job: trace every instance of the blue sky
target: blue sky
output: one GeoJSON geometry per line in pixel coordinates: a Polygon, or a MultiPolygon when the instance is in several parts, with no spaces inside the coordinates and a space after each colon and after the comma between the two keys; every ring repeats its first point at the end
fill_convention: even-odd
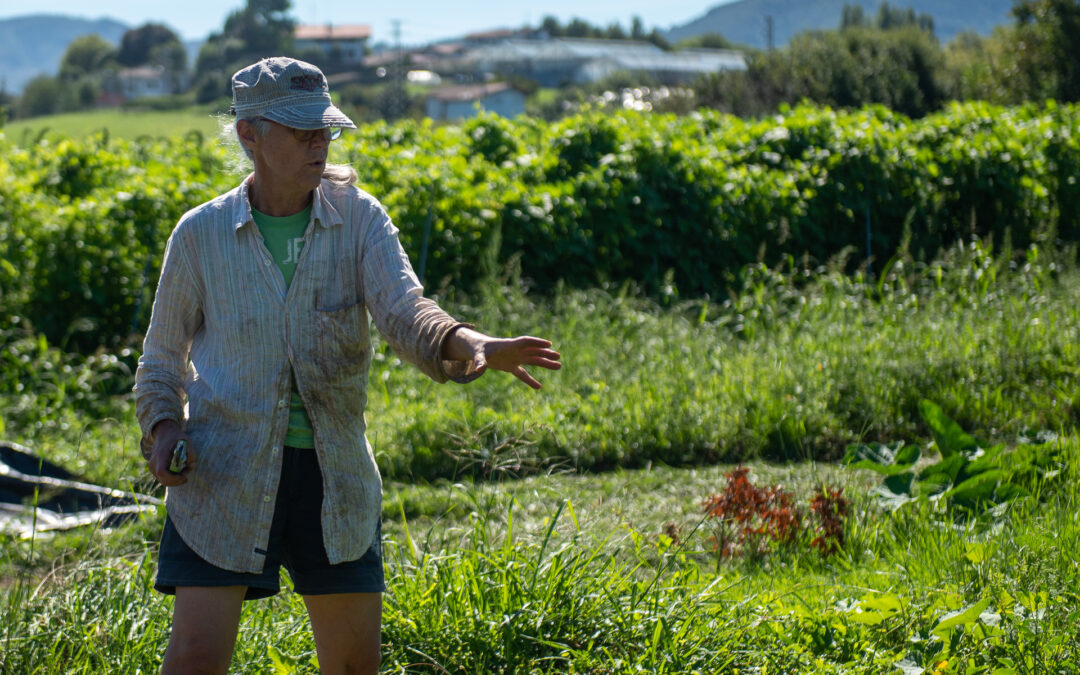
{"type": "MultiPolygon", "coordinates": [[[[712,7],[732,0],[546,0],[542,2],[507,0],[482,0],[465,3],[442,0],[383,0],[379,2],[363,2],[355,0],[293,0],[293,14],[301,23],[364,23],[372,26],[374,42],[393,40],[393,20],[401,19],[402,42],[416,44],[487,29],[539,23],[544,16],[552,15],[564,22],[576,17],[603,26],[616,21],[628,28],[633,16],[640,16],[647,28],[667,29],[702,16],[712,7]]],[[[186,0],[182,2],[152,2],[145,0],[45,0],[28,4],[17,0],[0,0],[0,19],[27,14],[56,13],[95,19],[107,16],[133,26],[150,21],[165,23],[187,40],[205,38],[211,31],[219,29],[230,12],[244,5],[243,0],[186,0]]]]}

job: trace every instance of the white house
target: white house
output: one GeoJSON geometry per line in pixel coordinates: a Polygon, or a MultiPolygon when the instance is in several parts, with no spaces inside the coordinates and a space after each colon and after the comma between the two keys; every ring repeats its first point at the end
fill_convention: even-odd
{"type": "Polygon", "coordinates": [[[123,100],[131,100],[143,98],[165,96],[175,93],[173,85],[173,79],[163,66],[144,66],[142,67],[126,68],[119,70],[116,74],[116,82],[123,100]]]}
{"type": "Polygon", "coordinates": [[[434,120],[451,120],[468,118],[476,115],[477,105],[482,109],[505,117],[512,118],[525,112],[525,95],[504,82],[482,84],[446,86],[434,90],[426,96],[426,114],[434,120]]]}

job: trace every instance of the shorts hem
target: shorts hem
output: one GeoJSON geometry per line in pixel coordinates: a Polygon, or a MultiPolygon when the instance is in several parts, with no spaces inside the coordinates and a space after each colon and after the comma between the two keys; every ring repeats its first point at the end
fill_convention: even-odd
{"type": "Polygon", "coordinates": [[[387,590],[384,583],[378,584],[353,584],[336,587],[304,588],[300,588],[294,587],[294,592],[300,595],[325,595],[355,593],[383,593],[387,590]]]}
{"type": "Polygon", "coordinates": [[[239,583],[235,580],[221,579],[207,579],[157,579],[154,584],[154,589],[162,594],[175,596],[177,587],[214,587],[245,586],[246,590],[244,600],[260,599],[277,595],[281,590],[280,585],[274,586],[263,586],[239,583]]]}

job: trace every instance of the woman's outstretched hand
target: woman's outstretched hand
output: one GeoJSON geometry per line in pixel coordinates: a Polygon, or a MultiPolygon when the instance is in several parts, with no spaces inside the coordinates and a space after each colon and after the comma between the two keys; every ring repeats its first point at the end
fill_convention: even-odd
{"type": "Polygon", "coordinates": [[[527,336],[511,338],[493,338],[466,327],[460,327],[447,338],[443,346],[443,358],[450,360],[472,361],[474,365],[473,372],[481,373],[490,368],[510,373],[534,389],[540,389],[542,385],[526,370],[524,366],[535,366],[553,370],[561,369],[561,355],[551,348],[551,341],[542,338],[527,336]]]}

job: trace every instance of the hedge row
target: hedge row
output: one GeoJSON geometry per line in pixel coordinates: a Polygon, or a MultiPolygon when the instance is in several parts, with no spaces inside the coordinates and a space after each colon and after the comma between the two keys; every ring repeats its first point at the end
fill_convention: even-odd
{"type": "MultiPolygon", "coordinates": [[[[1050,104],[1009,108],[969,102],[916,121],[877,106],[849,112],[804,105],[761,120],[747,120],[707,111],[685,116],[585,113],[553,123],[482,116],[459,125],[435,126],[430,121],[367,125],[335,145],[336,159],[356,166],[362,187],[381,199],[402,230],[402,240],[429,287],[475,288],[513,258],[536,290],[553,289],[560,281],[583,287],[630,280],[654,293],[673,283],[684,296],[723,293],[747,262],[773,263],[791,256],[819,264],[850,249],[881,264],[904,245],[914,256],[928,258],[960,238],[989,237],[1021,247],[1031,242],[1080,241],[1080,107],[1050,104]]],[[[45,138],[26,148],[0,135],[0,316],[24,318],[52,342],[83,349],[120,343],[144,327],[166,237],[183,211],[236,184],[223,148],[198,136],[125,142],[99,135],[83,140],[45,138]]]]}

